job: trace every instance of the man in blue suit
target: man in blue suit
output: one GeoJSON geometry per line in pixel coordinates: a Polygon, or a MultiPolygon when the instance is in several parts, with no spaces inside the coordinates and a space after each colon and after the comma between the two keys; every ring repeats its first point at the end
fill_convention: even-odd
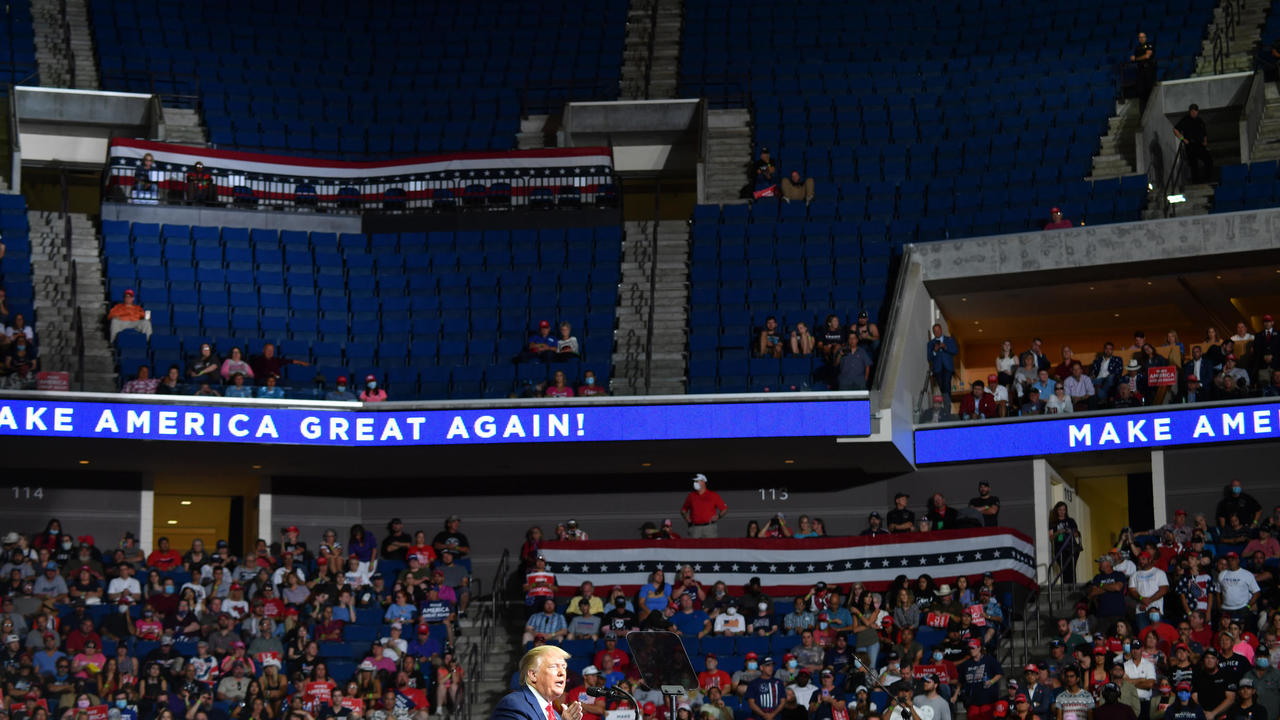
{"type": "Polygon", "coordinates": [[[529,650],[520,662],[519,674],[522,684],[520,688],[502,698],[492,712],[490,720],[581,720],[583,713],[581,705],[576,702],[564,707],[563,713],[556,710],[553,704],[564,694],[567,677],[567,663],[568,653],[556,646],[542,645],[529,650]]]}
{"type": "Polygon", "coordinates": [[[951,413],[951,380],[954,373],[954,358],[958,351],[955,339],[943,334],[942,324],[934,324],[932,328],[933,337],[929,339],[927,346],[927,354],[930,370],[944,400],[942,408],[942,417],[949,417],[951,413]]]}

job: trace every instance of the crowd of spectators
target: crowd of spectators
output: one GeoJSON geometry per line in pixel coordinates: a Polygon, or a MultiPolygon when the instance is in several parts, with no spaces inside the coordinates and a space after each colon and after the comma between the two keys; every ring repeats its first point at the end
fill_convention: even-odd
{"type": "MultiPolygon", "coordinates": [[[[1069,605],[1054,619],[1047,659],[1027,671],[1008,695],[1026,694],[1034,714],[1119,719],[1159,720],[1166,718],[1218,720],[1271,719],[1280,713],[1280,616],[1274,612],[1280,601],[1276,579],[1280,561],[1280,506],[1264,517],[1264,508],[1236,481],[1227,484],[1212,516],[1176,509],[1173,520],[1149,531],[1121,528],[1114,547],[1096,559],[1097,573],[1081,589],[1078,602],[1069,605]]],[[[1071,582],[1076,577],[1079,529],[1060,504],[1049,524],[1058,564],[1071,582]]]]}
{"type": "MultiPolygon", "coordinates": [[[[646,686],[627,651],[626,632],[643,629],[671,631],[682,637],[698,675],[699,689],[678,699],[676,718],[711,716],[712,720],[774,719],[783,714],[796,720],[909,719],[892,713],[910,705],[932,707],[932,720],[944,720],[963,707],[976,719],[993,712],[1004,673],[993,653],[1008,626],[1010,596],[990,573],[950,578],[901,575],[879,593],[858,582],[846,587],[820,581],[798,598],[772,598],[756,577],[739,589],[684,565],[670,578],[659,569],[636,591],[584,582],[571,592],[560,587],[542,552],[543,530],[533,526],[520,549],[526,613],[522,638],[526,648],[555,643],[570,653],[570,680],[563,700],[582,702],[586,715],[602,717],[620,705],[611,699],[591,697],[588,688],[620,686],[637,696],[645,720],[668,719],[660,690],[646,686]]],[[[999,525],[1000,501],[985,481],[965,508],[952,508],[941,494],[932,495],[918,520],[907,493],[899,493],[886,513],[872,512],[859,535],[915,534],[955,528],[999,525]]],[[[823,521],[801,516],[794,530],[780,513],[765,523],[749,520],[745,537],[808,538],[827,535],[823,521]]],[[[556,528],[556,540],[587,540],[587,533],[573,519],[556,528]]],[[[667,519],[660,530],[646,522],[641,536],[656,541],[678,538],[667,519]]],[[[694,493],[709,493],[705,476],[696,476],[694,493]]],[[[716,504],[718,520],[726,509],[716,504]]]]}
{"type": "Polygon", "coordinates": [[[815,357],[821,361],[821,367],[815,371],[815,378],[826,383],[831,389],[850,390],[867,390],[881,336],[877,324],[870,321],[868,312],[862,309],[851,327],[842,327],[839,315],[830,314],[826,317],[824,326],[815,332],[805,321],[797,321],[791,329],[780,324],[775,316],[767,316],[764,325],[753,330],[752,352],[755,357],[768,358],[796,357],[801,358],[815,357]]]}
{"type": "Polygon", "coordinates": [[[460,711],[464,677],[452,644],[469,601],[469,542],[453,515],[429,543],[423,530],[410,536],[399,519],[391,520],[381,541],[360,525],[351,527],[346,544],[329,528],[311,545],[301,539],[298,527],[285,527],[275,542],[259,539],[254,547],[238,557],[224,538],[208,547],[198,538],[183,552],[162,536],[147,554],[133,533],[100,547],[91,535],[76,535],[54,518],[31,536],[14,531],[4,534],[0,592],[0,717],[16,720],[247,720],[355,718],[414,720],[460,711]]]}
{"type": "MultiPolygon", "coordinates": [[[[1108,341],[1092,356],[1078,354],[1064,345],[1057,364],[1047,356],[1042,339],[1034,338],[1027,349],[1016,354],[1011,340],[1005,340],[995,360],[995,371],[985,381],[975,380],[960,401],[959,413],[964,420],[1021,415],[1062,414],[1092,410],[1245,398],[1280,396],[1280,332],[1268,313],[1255,333],[1241,320],[1231,337],[1222,337],[1216,328],[1209,328],[1203,341],[1187,347],[1174,329],[1169,331],[1159,347],[1147,340],[1144,331],[1135,332],[1132,343],[1120,349],[1108,341]]],[[[940,419],[950,414],[950,403],[944,401],[955,372],[956,345],[954,339],[942,333],[941,325],[935,325],[928,347],[928,359],[939,394],[934,396],[934,414],[940,419]]]]}
{"type": "Polygon", "coordinates": [[[27,320],[23,313],[10,311],[5,290],[0,286],[0,359],[0,387],[7,389],[33,389],[36,384],[36,374],[40,369],[34,328],[27,320]]]}

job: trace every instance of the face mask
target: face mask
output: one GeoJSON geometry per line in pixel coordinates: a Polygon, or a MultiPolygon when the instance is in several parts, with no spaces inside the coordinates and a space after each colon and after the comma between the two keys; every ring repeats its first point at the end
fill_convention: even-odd
{"type": "Polygon", "coordinates": [[[1176,693],[1178,700],[1182,703],[1186,703],[1190,700],[1191,696],[1190,691],[1179,691],[1176,693]]]}
{"type": "Polygon", "coordinates": [[[1156,611],[1151,611],[1148,616],[1151,622],[1158,622],[1160,619],[1160,613],[1156,611]]]}
{"type": "Polygon", "coordinates": [[[71,549],[73,545],[71,542],[62,542],[61,545],[62,549],[67,550],[71,549]]]}
{"type": "Polygon", "coordinates": [[[367,383],[367,388],[370,390],[375,390],[377,386],[377,382],[369,382],[371,383],[367,383]]]}
{"type": "MultiPolygon", "coordinates": [[[[57,535],[59,532],[59,530],[50,530],[47,532],[51,535],[57,535]]],[[[19,348],[26,347],[23,345],[18,345],[19,348]]]]}
{"type": "Polygon", "coordinates": [[[1266,669],[1265,668],[1269,667],[1269,659],[1265,657],[1258,657],[1255,661],[1255,666],[1266,669]]]}
{"type": "Polygon", "coordinates": [[[725,611],[728,615],[732,616],[737,614],[737,609],[734,607],[730,607],[725,611]]]}
{"type": "Polygon", "coordinates": [[[82,708],[86,708],[90,706],[90,701],[87,699],[81,699],[77,701],[77,707],[82,708]]]}
{"type": "Polygon", "coordinates": [[[758,663],[755,661],[748,661],[746,664],[746,668],[753,671],[758,669],[758,663]]]}
{"type": "Polygon", "coordinates": [[[1238,486],[1236,486],[1232,488],[1232,493],[1233,495],[1237,495],[1241,494],[1242,490],[1242,488],[1238,486]]]}
{"type": "Polygon", "coordinates": [[[944,654],[939,651],[935,651],[932,656],[935,662],[939,662],[943,660],[944,654]]]}
{"type": "Polygon", "coordinates": [[[796,669],[798,666],[798,661],[794,659],[787,662],[788,669],[796,669]]]}
{"type": "Polygon", "coordinates": [[[595,377],[587,377],[585,380],[586,385],[590,386],[594,385],[596,380],[595,377]]]}
{"type": "Polygon", "coordinates": [[[115,706],[120,709],[125,709],[127,706],[127,699],[119,699],[115,701],[115,706]]]}
{"type": "Polygon", "coordinates": [[[166,595],[170,595],[174,593],[176,589],[172,586],[165,586],[164,588],[164,592],[166,595]]]}
{"type": "Polygon", "coordinates": [[[700,490],[702,486],[700,482],[695,481],[693,484],[693,489],[696,491],[700,490]]]}
{"type": "Polygon", "coordinates": [[[824,621],[819,623],[819,627],[824,630],[828,628],[829,623],[824,621]]]}
{"type": "Polygon", "coordinates": [[[346,385],[341,384],[337,384],[336,388],[338,392],[342,392],[346,390],[346,385]]]}
{"type": "Polygon", "coordinates": [[[768,604],[763,602],[762,602],[758,604],[758,610],[762,612],[766,612],[768,609],[768,604]]]}

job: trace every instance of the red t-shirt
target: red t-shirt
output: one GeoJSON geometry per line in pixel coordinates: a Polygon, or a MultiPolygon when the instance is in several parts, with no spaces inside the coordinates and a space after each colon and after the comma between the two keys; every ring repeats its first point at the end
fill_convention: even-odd
{"type": "Polygon", "coordinates": [[[152,552],[149,556],[147,561],[147,565],[162,571],[168,571],[182,565],[182,556],[172,549],[166,552],[157,550],[152,552]]]}
{"type": "Polygon", "coordinates": [[[593,658],[593,663],[599,668],[603,668],[603,657],[611,654],[614,659],[614,666],[615,670],[626,671],[629,663],[629,659],[626,653],[616,647],[613,651],[604,650],[598,651],[593,658]]]}
{"type": "Polygon", "coordinates": [[[722,692],[728,693],[733,684],[730,676],[723,670],[717,670],[713,672],[709,671],[700,672],[698,676],[699,686],[704,692],[709,690],[713,685],[719,686],[722,692]]]}
{"type": "Polygon", "coordinates": [[[703,494],[695,491],[689,493],[682,506],[681,511],[688,511],[691,523],[699,525],[708,523],[715,519],[718,511],[727,511],[727,506],[719,495],[708,489],[703,494]]]}
{"type": "Polygon", "coordinates": [[[597,702],[597,698],[592,697],[587,694],[585,686],[580,686],[566,691],[564,696],[566,705],[576,702],[581,702],[584,708],[582,715],[584,720],[601,720],[601,715],[593,713],[587,711],[585,708],[597,702]]]}
{"type": "Polygon", "coordinates": [[[417,557],[423,567],[429,567],[435,562],[437,555],[434,549],[431,545],[424,545],[422,546],[411,546],[407,549],[406,558],[417,557]]]}

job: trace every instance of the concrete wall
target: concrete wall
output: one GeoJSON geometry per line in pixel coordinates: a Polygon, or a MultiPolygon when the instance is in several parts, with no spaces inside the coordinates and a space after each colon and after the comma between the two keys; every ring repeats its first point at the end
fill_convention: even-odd
{"type": "Polygon", "coordinates": [[[1021,274],[1028,283],[1034,284],[1037,272],[1051,273],[1059,282],[1068,281],[1070,270],[1089,267],[1095,278],[1098,272],[1121,276],[1132,272],[1124,266],[1141,264],[1151,272],[1153,261],[1196,258],[1198,263],[1212,262],[1216,258],[1230,258],[1239,263],[1241,253],[1280,252],[1280,209],[1271,209],[1084,227],[1048,232],[1032,232],[916,244],[912,246],[922,266],[925,283],[966,278],[1021,274]]]}
{"type": "Polygon", "coordinates": [[[1274,470],[1280,466],[1280,444],[1265,442],[1252,444],[1165,450],[1164,471],[1168,512],[1171,516],[1176,509],[1185,509],[1192,515],[1199,512],[1205,513],[1210,524],[1214,524],[1214,514],[1224,486],[1234,479],[1240,479],[1246,492],[1253,495],[1264,508],[1264,517],[1268,516],[1272,508],[1280,504],[1280,477],[1274,470]]]}
{"type": "Polygon", "coordinates": [[[77,536],[88,534],[93,536],[98,547],[105,549],[117,546],[124,532],[139,530],[141,499],[141,479],[135,476],[110,475],[81,473],[77,476],[52,477],[46,472],[24,472],[11,469],[6,475],[6,481],[0,488],[0,527],[5,533],[12,529],[25,534],[35,534],[43,529],[50,518],[56,517],[61,521],[64,532],[77,536]]]}
{"type": "Polygon", "coordinates": [[[1168,81],[1158,84],[1142,117],[1142,131],[1136,137],[1138,172],[1147,171],[1153,158],[1152,145],[1159,144],[1162,163],[1156,168],[1159,182],[1165,177],[1177,149],[1177,139],[1172,135],[1173,124],[1185,114],[1193,102],[1203,110],[1243,106],[1250,93],[1254,72],[1244,72],[1168,81]]]}
{"type": "Polygon", "coordinates": [[[891,408],[892,440],[906,458],[914,457],[914,442],[912,432],[916,412],[928,367],[923,346],[934,320],[933,304],[922,280],[923,270],[914,247],[909,247],[904,254],[899,273],[899,281],[887,326],[889,335],[881,347],[880,366],[877,380],[881,393],[881,408],[891,408]]]}

